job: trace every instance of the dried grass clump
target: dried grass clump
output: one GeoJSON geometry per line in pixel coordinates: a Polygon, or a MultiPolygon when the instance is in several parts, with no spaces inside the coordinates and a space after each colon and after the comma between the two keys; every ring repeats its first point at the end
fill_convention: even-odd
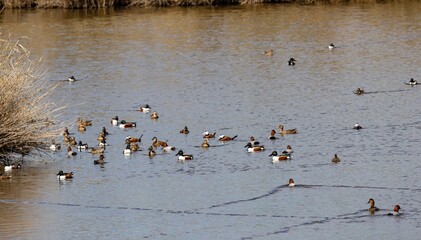
{"type": "Polygon", "coordinates": [[[63,124],[57,124],[54,122],[58,115],[54,116],[60,108],[55,108],[53,103],[48,102],[47,98],[56,86],[49,84],[45,81],[40,61],[30,60],[30,53],[21,43],[22,39],[14,41],[0,32],[0,84],[1,88],[0,93],[0,159],[16,156],[16,153],[23,156],[33,153],[34,149],[42,150],[46,148],[46,144],[50,139],[59,135],[63,124]]]}

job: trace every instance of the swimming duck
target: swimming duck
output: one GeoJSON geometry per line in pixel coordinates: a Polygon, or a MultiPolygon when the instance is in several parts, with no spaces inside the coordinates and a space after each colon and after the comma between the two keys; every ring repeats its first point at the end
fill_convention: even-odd
{"type": "Polygon", "coordinates": [[[295,183],[293,179],[291,177],[289,180],[288,186],[290,187],[294,187],[295,185],[295,183]]]}
{"type": "Polygon", "coordinates": [[[126,147],[123,152],[125,156],[126,155],[130,155],[132,152],[131,147],[130,149],[130,144],[127,144],[126,147]]]}
{"type": "Polygon", "coordinates": [[[236,135],[233,137],[226,136],[224,135],[220,135],[218,140],[221,141],[229,141],[233,140],[238,136],[236,135]]]}
{"type": "Polygon", "coordinates": [[[91,154],[101,154],[105,152],[105,148],[104,147],[101,147],[97,148],[90,148],[89,151],[91,154]]]}
{"type": "Polygon", "coordinates": [[[139,110],[140,112],[149,113],[151,109],[149,105],[147,104],[144,105],[139,108],[139,110]]]}
{"type": "Polygon", "coordinates": [[[179,150],[177,154],[174,156],[178,156],[178,160],[183,161],[187,160],[191,160],[193,159],[193,155],[189,154],[183,154],[185,153],[181,150],[179,150]]]}
{"type": "Polygon", "coordinates": [[[159,117],[157,112],[155,111],[150,115],[150,119],[158,119],[159,117]]]}
{"type": "Polygon", "coordinates": [[[88,120],[84,121],[83,120],[82,118],[78,118],[77,120],[77,124],[79,125],[86,126],[92,126],[92,120],[88,120]]]}
{"type": "Polygon", "coordinates": [[[357,123],[356,123],[353,128],[353,129],[358,130],[362,129],[362,127],[357,123]]]}
{"type": "Polygon", "coordinates": [[[155,156],[156,154],[156,153],[151,145],[148,149],[148,156],[151,158],[155,156]]]}
{"type": "Polygon", "coordinates": [[[119,122],[119,127],[122,128],[127,128],[136,127],[136,122],[128,122],[124,120],[121,120],[120,124],[119,122]]]}
{"type": "Polygon", "coordinates": [[[365,93],[363,89],[359,88],[357,88],[354,92],[354,94],[359,95],[361,95],[365,93]]]}
{"type": "Polygon", "coordinates": [[[74,76],[73,75],[69,77],[68,76],[68,81],[71,82],[75,82],[76,80],[74,76]]]}
{"type": "Polygon", "coordinates": [[[278,138],[275,136],[276,132],[275,130],[271,130],[270,136],[267,138],[270,140],[275,140],[278,138]]]}
{"type": "Polygon", "coordinates": [[[57,179],[60,180],[66,180],[73,179],[74,174],[73,173],[73,172],[68,173],[64,173],[61,169],[57,174],[57,179]]]}
{"type": "Polygon", "coordinates": [[[289,62],[288,60],[288,65],[293,66],[295,65],[296,60],[294,58],[290,58],[289,62]]]}
{"type": "Polygon", "coordinates": [[[70,145],[75,146],[77,145],[77,143],[75,139],[76,138],[72,136],[72,137],[69,138],[69,143],[70,145]]]}
{"type": "Polygon", "coordinates": [[[49,148],[51,149],[49,150],[56,151],[57,151],[61,149],[61,144],[57,143],[56,142],[54,139],[52,139],[51,144],[49,148]]]}
{"type": "Polygon", "coordinates": [[[417,81],[412,78],[411,78],[409,82],[407,83],[410,85],[417,85],[418,84],[417,81]]]}
{"type": "Polygon", "coordinates": [[[206,148],[210,147],[209,142],[209,140],[208,139],[204,139],[203,143],[201,145],[202,148],[206,148]]]}
{"type": "Polygon", "coordinates": [[[104,126],[103,128],[102,126],[102,131],[100,132],[104,134],[104,136],[107,136],[109,134],[104,126]]]}
{"type": "Polygon", "coordinates": [[[260,143],[259,142],[255,140],[254,136],[250,136],[249,140],[249,144],[250,142],[252,146],[258,146],[260,143]]]}
{"type": "Polygon", "coordinates": [[[294,128],[295,129],[288,129],[284,130],[284,126],[280,124],[278,127],[278,130],[280,134],[296,134],[297,132],[298,131],[294,128]]]}
{"type": "Polygon", "coordinates": [[[102,132],[100,132],[97,138],[98,141],[101,141],[106,140],[105,134],[102,132]]]}
{"type": "Polygon", "coordinates": [[[68,135],[70,135],[69,131],[67,127],[65,127],[63,132],[63,136],[68,135]]]}
{"type": "Polygon", "coordinates": [[[394,209],[392,213],[388,213],[387,215],[391,215],[396,216],[400,215],[399,210],[401,209],[399,205],[395,205],[394,209]]]}
{"type": "Polygon", "coordinates": [[[273,54],[273,50],[271,49],[266,51],[265,51],[261,54],[268,56],[272,56],[273,54]]]}
{"type": "Polygon", "coordinates": [[[111,123],[113,126],[117,126],[119,124],[119,120],[118,116],[116,116],[111,119],[111,123]]]}
{"type": "Polygon", "coordinates": [[[68,146],[67,151],[68,158],[69,157],[76,156],[77,154],[78,153],[74,152],[70,146],[68,146]]]}
{"type": "Polygon", "coordinates": [[[185,126],[184,129],[180,130],[180,133],[183,134],[188,134],[189,132],[189,130],[187,126],[185,126]]]}
{"type": "Polygon", "coordinates": [[[138,145],[136,142],[130,142],[132,143],[128,143],[130,144],[130,148],[132,152],[139,151],[140,149],[139,143],[138,145]]]}
{"type": "Polygon", "coordinates": [[[336,153],[331,161],[334,163],[336,163],[340,162],[340,160],[337,155],[336,153]]]}
{"type": "Polygon", "coordinates": [[[69,143],[70,141],[70,136],[66,134],[63,135],[63,140],[65,143],[69,143]]]}
{"type": "Polygon", "coordinates": [[[143,133],[139,138],[131,137],[132,136],[127,136],[125,142],[128,143],[132,143],[141,142],[141,138],[143,137],[143,133]]]}
{"type": "Polygon", "coordinates": [[[288,160],[290,159],[290,156],[286,155],[278,155],[277,151],[273,151],[269,156],[270,157],[272,157],[272,162],[274,163],[278,163],[276,162],[288,160]]]}
{"type": "Polygon", "coordinates": [[[101,164],[105,164],[104,158],[105,158],[103,154],[100,155],[98,160],[94,160],[94,162],[92,162],[96,165],[99,164],[103,165],[101,164]]]}
{"type": "Polygon", "coordinates": [[[167,142],[162,142],[161,144],[162,150],[165,152],[174,151],[177,149],[173,146],[169,146],[167,142]]]}
{"type": "Polygon", "coordinates": [[[334,44],[332,43],[330,43],[328,47],[329,50],[334,50],[332,49],[336,48],[334,44]]]}
{"type": "Polygon", "coordinates": [[[166,142],[160,141],[158,141],[157,137],[153,137],[152,140],[152,146],[156,148],[162,146],[166,144],[166,142]]]}
{"type": "Polygon", "coordinates": [[[294,152],[291,146],[289,145],[288,144],[286,149],[282,151],[282,155],[288,155],[289,156],[294,152]]]}
{"type": "Polygon", "coordinates": [[[370,203],[370,208],[368,210],[372,213],[376,212],[374,211],[379,211],[379,208],[375,207],[375,202],[373,198],[370,198],[368,202],[369,205],[370,203]]]}
{"type": "Polygon", "coordinates": [[[78,150],[84,150],[88,149],[88,144],[87,143],[83,144],[82,141],[79,141],[77,147],[78,150]]]}
{"type": "Polygon", "coordinates": [[[212,135],[210,132],[206,131],[202,134],[203,136],[203,138],[215,138],[216,133],[215,131],[212,135]]]}
{"type": "Polygon", "coordinates": [[[251,146],[253,145],[249,142],[250,143],[247,143],[245,147],[246,147],[248,152],[260,152],[265,150],[264,146],[251,146]]]}

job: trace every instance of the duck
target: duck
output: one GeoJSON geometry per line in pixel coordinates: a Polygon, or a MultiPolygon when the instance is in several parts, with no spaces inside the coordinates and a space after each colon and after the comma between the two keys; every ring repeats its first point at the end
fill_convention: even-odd
{"type": "Polygon", "coordinates": [[[294,187],[295,185],[295,183],[293,179],[291,177],[289,180],[288,187],[294,187]]]}
{"type": "Polygon", "coordinates": [[[277,151],[273,151],[269,156],[270,157],[272,157],[272,162],[274,163],[278,163],[276,162],[288,160],[290,159],[290,156],[286,155],[278,155],[277,151]]]}
{"type": "Polygon", "coordinates": [[[156,155],[156,151],[155,153],[153,146],[150,146],[148,149],[148,156],[151,158],[155,156],[156,155]]]}
{"type": "Polygon", "coordinates": [[[150,115],[150,119],[158,119],[159,117],[157,112],[155,111],[150,115]]]}
{"type": "Polygon", "coordinates": [[[99,141],[98,146],[102,148],[106,148],[104,147],[109,145],[107,144],[105,139],[103,139],[99,141]]]}
{"type": "Polygon", "coordinates": [[[103,154],[102,153],[99,157],[99,159],[93,161],[94,165],[95,165],[102,164],[100,165],[107,163],[104,161],[104,157],[105,158],[103,154]]]}
{"type": "Polygon", "coordinates": [[[126,155],[130,155],[132,152],[131,147],[130,149],[130,144],[127,144],[126,147],[123,152],[125,156],[126,155]]]}
{"type": "Polygon", "coordinates": [[[119,124],[119,127],[122,128],[129,128],[136,127],[136,122],[128,122],[124,120],[121,120],[119,124]]]}
{"type": "Polygon", "coordinates": [[[70,141],[70,136],[66,134],[64,135],[63,136],[63,140],[65,143],[69,143],[70,141]]]}
{"type": "Polygon", "coordinates": [[[255,140],[254,136],[250,136],[249,140],[249,144],[250,142],[252,146],[258,146],[260,143],[259,142],[255,140]]]}
{"type": "Polygon", "coordinates": [[[375,211],[379,211],[379,208],[375,207],[375,202],[373,198],[370,198],[368,202],[366,203],[370,204],[370,206],[368,210],[372,213],[377,212],[375,211]]]}
{"type": "Polygon", "coordinates": [[[88,149],[88,144],[87,143],[83,144],[82,141],[79,141],[77,147],[78,150],[84,150],[88,149]]]}
{"type": "Polygon", "coordinates": [[[69,143],[70,145],[75,146],[77,145],[77,143],[75,139],[76,138],[72,136],[72,137],[69,138],[69,143]]]}
{"type": "Polygon", "coordinates": [[[105,134],[103,135],[105,136],[109,135],[109,134],[104,126],[103,128],[102,126],[102,130],[101,133],[105,134]]]}
{"type": "Polygon", "coordinates": [[[57,143],[56,142],[54,138],[53,140],[52,138],[51,143],[50,147],[49,147],[51,151],[57,151],[61,149],[61,144],[57,143]]]}
{"type": "Polygon", "coordinates": [[[97,148],[90,148],[89,151],[91,154],[103,154],[105,152],[105,148],[104,147],[101,147],[97,148]]]}
{"type": "Polygon", "coordinates": [[[70,82],[74,82],[77,81],[75,77],[73,75],[69,77],[68,78],[67,80],[70,82]]]}
{"type": "Polygon", "coordinates": [[[298,131],[294,128],[295,129],[288,129],[284,130],[284,126],[280,124],[279,126],[278,124],[278,130],[280,134],[296,134],[297,132],[298,131]]]}
{"type": "Polygon", "coordinates": [[[353,129],[358,130],[362,129],[364,127],[362,127],[357,123],[356,123],[353,128],[353,129]]]}
{"type": "Polygon", "coordinates": [[[215,138],[216,132],[212,133],[211,133],[207,131],[206,131],[202,134],[203,136],[203,138],[215,138]]]}
{"type": "Polygon", "coordinates": [[[78,125],[78,131],[82,132],[86,131],[86,127],[83,125],[78,125]]]}
{"type": "Polygon", "coordinates": [[[220,135],[218,139],[220,141],[229,141],[233,140],[238,136],[236,135],[233,137],[222,135],[220,135]]]}
{"type": "Polygon", "coordinates": [[[286,149],[282,151],[282,155],[288,155],[289,156],[294,152],[291,146],[292,145],[287,145],[286,149]]]}
{"type": "Polygon", "coordinates": [[[408,85],[417,85],[418,84],[416,80],[413,79],[415,78],[411,78],[409,82],[408,81],[408,85]]]}
{"type": "Polygon", "coordinates": [[[92,126],[92,120],[85,120],[84,122],[82,118],[78,118],[77,121],[78,125],[88,126],[92,126]]]}
{"type": "Polygon", "coordinates": [[[63,133],[62,132],[63,136],[68,135],[70,135],[69,131],[67,127],[65,127],[63,133]]]}
{"type": "Polygon", "coordinates": [[[160,141],[158,141],[157,137],[153,137],[152,140],[152,146],[156,148],[161,146],[165,145],[166,142],[160,141]]]}
{"type": "Polygon", "coordinates": [[[100,132],[97,138],[98,141],[101,141],[106,140],[106,137],[104,133],[102,132],[100,132]]]}
{"type": "Polygon", "coordinates": [[[178,156],[178,160],[183,161],[187,160],[191,160],[193,159],[193,155],[189,154],[184,154],[183,150],[179,150],[177,154],[174,156],[178,156]]]}
{"type": "Polygon", "coordinates": [[[151,109],[151,107],[147,104],[144,105],[139,108],[139,110],[140,112],[149,113],[151,109]]]}
{"type": "Polygon", "coordinates": [[[68,173],[64,173],[61,169],[57,174],[57,179],[60,180],[66,180],[73,179],[74,175],[73,172],[68,173]]]}
{"type": "Polygon", "coordinates": [[[359,88],[357,88],[354,92],[354,94],[359,95],[361,95],[365,93],[365,91],[363,89],[359,88]]]}
{"type": "Polygon", "coordinates": [[[330,43],[328,47],[329,50],[334,50],[332,49],[336,48],[334,44],[332,43],[330,43]]]}
{"type": "Polygon", "coordinates": [[[340,160],[337,155],[338,154],[334,154],[334,156],[331,161],[334,163],[336,163],[340,162],[340,160]]]}
{"type": "Polygon", "coordinates": [[[128,143],[135,143],[139,142],[140,144],[141,140],[142,136],[143,138],[143,133],[139,138],[131,137],[132,136],[127,136],[125,142],[128,143]]]}
{"type": "Polygon", "coordinates": [[[267,138],[270,140],[275,140],[278,138],[275,136],[276,132],[275,130],[271,130],[270,136],[267,138]]]}
{"type": "Polygon", "coordinates": [[[401,209],[400,206],[401,205],[395,205],[393,212],[386,214],[390,216],[393,215],[391,216],[396,216],[400,215],[399,210],[401,209]]]}
{"type": "Polygon", "coordinates": [[[209,140],[208,139],[204,139],[203,143],[201,145],[202,148],[209,148],[210,147],[209,142],[209,140]]]}
{"type": "Polygon", "coordinates": [[[187,126],[185,126],[184,129],[180,130],[180,133],[183,134],[188,134],[189,132],[189,130],[187,126]]]}
{"type": "Polygon", "coordinates": [[[77,154],[77,152],[74,152],[71,147],[72,146],[68,146],[67,151],[68,158],[69,157],[76,156],[77,154]]]}
{"type": "Polygon", "coordinates": [[[116,117],[111,118],[111,123],[114,127],[115,126],[119,125],[119,120],[118,116],[114,116],[116,117]]]}
{"type": "Polygon", "coordinates": [[[169,146],[167,142],[162,142],[161,146],[163,151],[165,152],[174,151],[177,149],[173,146],[169,146]]]}
{"type": "Polygon", "coordinates": [[[289,67],[290,66],[294,66],[296,61],[294,58],[290,58],[288,62],[289,67]]]}
{"type": "Polygon", "coordinates": [[[251,146],[253,145],[249,142],[250,143],[247,143],[245,147],[246,147],[248,152],[260,152],[265,150],[264,146],[251,146]]]}
{"type": "Polygon", "coordinates": [[[272,49],[265,51],[261,54],[268,56],[272,56],[274,52],[273,51],[272,49]]]}

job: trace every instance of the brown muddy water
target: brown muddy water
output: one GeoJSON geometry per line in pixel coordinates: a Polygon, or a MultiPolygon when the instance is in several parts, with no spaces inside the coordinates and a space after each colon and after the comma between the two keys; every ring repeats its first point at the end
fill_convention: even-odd
{"type": "Polygon", "coordinates": [[[74,125],[70,130],[76,138],[93,146],[103,126],[109,131],[104,166],[93,165],[96,155],[80,151],[76,157],[68,158],[64,150],[25,162],[22,171],[12,171],[12,179],[0,181],[0,235],[2,239],[316,239],[418,239],[421,233],[420,205],[421,201],[421,119],[421,87],[404,85],[411,77],[421,82],[421,2],[404,2],[398,3],[300,6],[296,5],[273,5],[218,7],[105,10],[94,11],[62,10],[7,11],[0,16],[1,29],[26,38],[22,40],[35,57],[43,57],[47,72],[47,81],[60,81],[72,75],[81,80],[73,83],[62,81],[51,98],[56,104],[68,106],[61,113],[61,119],[73,123],[79,117],[93,120],[93,125],[81,134],[74,125]],[[193,161],[179,162],[174,152],[164,153],[157,148],[157,156],[151,159],[146,154],[154,136],[195,156],[193,161]],[[129,135],[142,138],[142,150],[128,157],[123,156],[124,138],[129,135]],[[209,150],[200,148],[205,130],[221,135],[238,136],[234,141],[223,143],[211,138],[209,150]],[[274,150],[281,152],[289,144],[294,149],[292,160],[274,164],[268,156],[274,150]],[[278,139],[268,141],[269,132],[280,124],[299,130],[297,135],[277,135],[278,139]],[[121,129],[110,124],[111,117],[118,115],[120,119],[137,122],[137,128],[121,129]],[[267,149],[262,152],[248,153],[244,147],[252,135],[267,149]],[[160,118],[155,121],[135,109],[146,103],[159,113],[160,118]],[[57,181],[56,174],[59,170],[75,172],[73,181],[57,181]],[[367,211],[369,198],[373,198],[380,210],[373,215],[367,211]],[[400,204],[402,215],[397,217],[386,216],[396,204],[400,204]],[[286,187],[289,178],[293,178],[298,185],[293,188],[286,187]],[[359,96],[352,93],[358,86],[367,92],[359,96]],[[335,152],[342,160],[337,164],[330,163],[335,152]],[[187,125],[191,132],[187,136],[178,132],[187,125]],[[274,56],[264,56],[262,51],[274,49],[274,56]],[[288,66],[287,61],[292,57],[297,60],[295,66],[288,66]],[[359,131],[352,130],[356,122],[365,128],[359,131]],[[329,43],[334,43],[338,48],[329,51],[329,43]]]}

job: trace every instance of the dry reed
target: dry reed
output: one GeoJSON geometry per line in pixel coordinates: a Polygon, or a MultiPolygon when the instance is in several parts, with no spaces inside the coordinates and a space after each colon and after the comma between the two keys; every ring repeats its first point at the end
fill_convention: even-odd
{"type": "Polygon", "coordinates": [[[55,107],[53,103],[48,102],[48,97],[56,86],[46,82],[43,76],[45,75],[40,60],[36,60],[30,59],[30,53],[22,44],[22,38],[14,41],[10,37],[0,33],[0,84],[1,88],[0,93],[0,159],[4,159],[18,155],[26,156],[34,152],[33,150],[42,150],[46,148],[46,143],[59,135],[63,125],[54,122],[58,116],[57,112],[60,108],[55,107]]]}

